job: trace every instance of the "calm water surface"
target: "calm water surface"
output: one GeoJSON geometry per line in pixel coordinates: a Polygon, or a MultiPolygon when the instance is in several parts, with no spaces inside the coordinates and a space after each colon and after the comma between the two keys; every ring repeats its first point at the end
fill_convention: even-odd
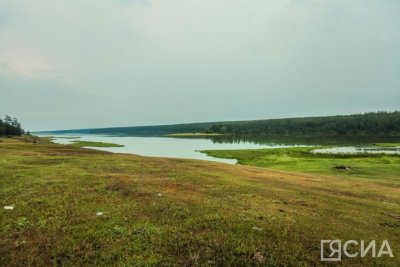
{"type": "MultiPolygon", "coordinates": [[[[231,164],[236,164],[238,160],[232,159],[226,159],[211,157],[198,151],[203,150],[245,149],[275,148],[296,147],[307,145],[283,144],[254,141],[244,140],[225,141],[202,138],[182,138],[160,137],[134,137],[114,136],[86,135],[73,135],[76,139],[68,139],[71,135],[51,135],[55,137],[54,142],[62,144],[67,144],[76,140],[113,143],[123,145],[125,147],[92,147],[95,149],[118,153],[126,153],[135,154],[146,156],[194,159],[214,161],[231,164]]],[[[330,148],[316,149],[312,151],[313,153],[344,154],[371,153],[400,154],[400,147],[390,148],[374,147],[369,144],[364,146],[342,146],[330,148]]]]}
{"type": "Polygon", "coordinates": [[[158,137],[129,137],[111,136],[89,135],[72,135],[81,138],[77,139],[67,139],[68,136],[64,135],[52,135],[55,136],[54,143],[67,144],[75,140],[113,143],[123,145],[125,147],[95,147],[95,149],[118,153],[127,153],[136,154],[144,156],[149,156],[193,159],[206,160],[226,163],[231,164],[235,164],[238,162],[234,159],[224,159],[212,157],[202,153],[198,150],[249,149],[271,148],[286,147],[292,147],[295,145],[267,144],[258,144],[250,142],[242,141],[234,143],[214,143],[211,139],[195,138],[180,138],[158,137]]]}

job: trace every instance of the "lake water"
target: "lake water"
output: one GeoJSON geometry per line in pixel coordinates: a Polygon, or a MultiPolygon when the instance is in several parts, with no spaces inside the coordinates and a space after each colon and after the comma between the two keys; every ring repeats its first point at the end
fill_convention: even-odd
{"type": "Polygon", "coordinates": [[[231,164],[235,164],[238,162],[234,159],[224,159],[212,157],[198,151],[200,150],[247,149],[274,148],[283,147],[292,147],[295,145],[267,144],[260,144],[243,141],[232,143],[218,143],[214,142],[210,139],[200,138],[182,138],[160,137],[129,137],[111,136],[89,135],[72,135],[75,137],[81,137],[78,139],[69,139],[65,137],[70,137],[72,136],[60,135],[51,135],[55,137],[54,141],[55,143],[66,144],[76,140],[113,143],[123,145],[125,147],[93,147],[95,149],[118,153],[128,153],[146,156],[193,159],[206,160],[231,164]]]}
{"type": "MultiPolygon", "coordinates": [[[[198,151],[201,150],[214,150],[237,149],[250,149],[273,148],[298,147],[307,145],[293,144],[284,144],[269,142],[252,141],[239,139],[235,140],[226,140],[199,138],[183,138],[161,137],[142,137],[120,136],[113,136],[91,135],[88,134],[84,135],[54,135],[54,143],[67,144],[77,140],[84,141],[103,142],[124,145],[124,147],[92,147],[95,149],[118,153],[127,153],[145,156],[193,159],[205,160],[232,164],[236,164],[238,160],[232,159],[225,159],[212,157],[198,151]],[[69,139],[69,137],[80,137],[76,139],[69,139]]],[[[316,149],[312,151],[313,153],[346,154],[369,153],[400,154],[400,148],[388,148],[376,147],[364,145],[365,146],[341,146],[330,148],[316,149]]]]}

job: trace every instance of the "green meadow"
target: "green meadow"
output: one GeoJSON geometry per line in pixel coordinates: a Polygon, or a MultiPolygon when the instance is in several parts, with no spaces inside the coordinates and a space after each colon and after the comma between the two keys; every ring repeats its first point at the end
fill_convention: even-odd
{"type": "MultiPolygon", "coordinates": [[[[223,158],[236,159],[239,164],[246,165],[299,172],[304,173],[308,173],[337,176],[347,179],[356,179],[362,181],[367,180],[386,183],[400,184],[400,155],[370,154],[371,153],[351,154],[331,154],[311,153],[312,150],[326,147],[316,146],[302,147],[263,149],[233,150],[215,150],[201,151],[210,156],[223,158]]],[[[385,144],[387,148],[390,145],[385,144]]]]}
{"type": "Polygon", "coordinates": [[[399,158],[390,156],[334,157],[322,157],[310,154],[308,148],[244,151],[208,151],[209,155],[237,158],[242,165],[230,165],[204,161],[145,157],[123,154],[116,154],[68,145],[53,144],[47,139],[1,138],[0,146],[0,266],[202,266],[332,266],[320,261],[320,239],[329,239],[378,241],[388,239],[395,257],[344,258],[340,266],[400,266],[400,187],[399,158]],[[352,166],[350,171],[333,169],[336,165],[352,166]],[[2,206],[13,206],[11,210],[2,206]]]}

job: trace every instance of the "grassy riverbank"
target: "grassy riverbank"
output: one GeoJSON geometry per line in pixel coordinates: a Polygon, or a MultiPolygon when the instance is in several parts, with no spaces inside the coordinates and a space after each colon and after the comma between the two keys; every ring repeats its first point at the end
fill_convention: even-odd
{"type": "Polygon", "coordinates": [[[87,265],[118,265],[141,266],[170,265],[201,265],[210,266],[233,265],[294,266],[320,266],[320,239],[333,239],[378,240],[388,239],[396,258],[344,258],[343,264],[394,266],[400,266],[400,195],[399,176],[395,173],[384,175],[379,179],[370,175],[349,179],[346,173],[330,175],[310,174],[245,166],[234,166],[203,161],[144,157],[131,155],[109,153],[67,145],[52,144],[42,138],[33,143],[27,140],[1,139],[0,146],[0,266],[87,265]],[[2,209],[5,205],[14,206],[13,210],[2,209]]]}
{"type": "Polygon", "coordinates": [[[348,154],[315,154],[310,152],[318,147],[294,147],[292,148],[264,149],[248,150],[217,150],[201,151],[208,155],[221,158],[237,159],[239,164],[283,170],[326,175],[331,175],[350,178],[368,179],[372,181],[389,183],[400,184],[400,155],[368,154],[367,153],[354,155],[348,154]]]}

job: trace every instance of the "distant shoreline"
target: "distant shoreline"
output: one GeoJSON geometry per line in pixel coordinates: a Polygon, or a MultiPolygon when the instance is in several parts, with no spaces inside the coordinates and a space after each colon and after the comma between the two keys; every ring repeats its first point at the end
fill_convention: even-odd
{"type": "Polygon", "coordinates": [[[164,136],[171,137],[199,137],[216,136],[222,136],[225,134],[215,133],[176,133],[172,134],[168,134],[164,136]]]}

